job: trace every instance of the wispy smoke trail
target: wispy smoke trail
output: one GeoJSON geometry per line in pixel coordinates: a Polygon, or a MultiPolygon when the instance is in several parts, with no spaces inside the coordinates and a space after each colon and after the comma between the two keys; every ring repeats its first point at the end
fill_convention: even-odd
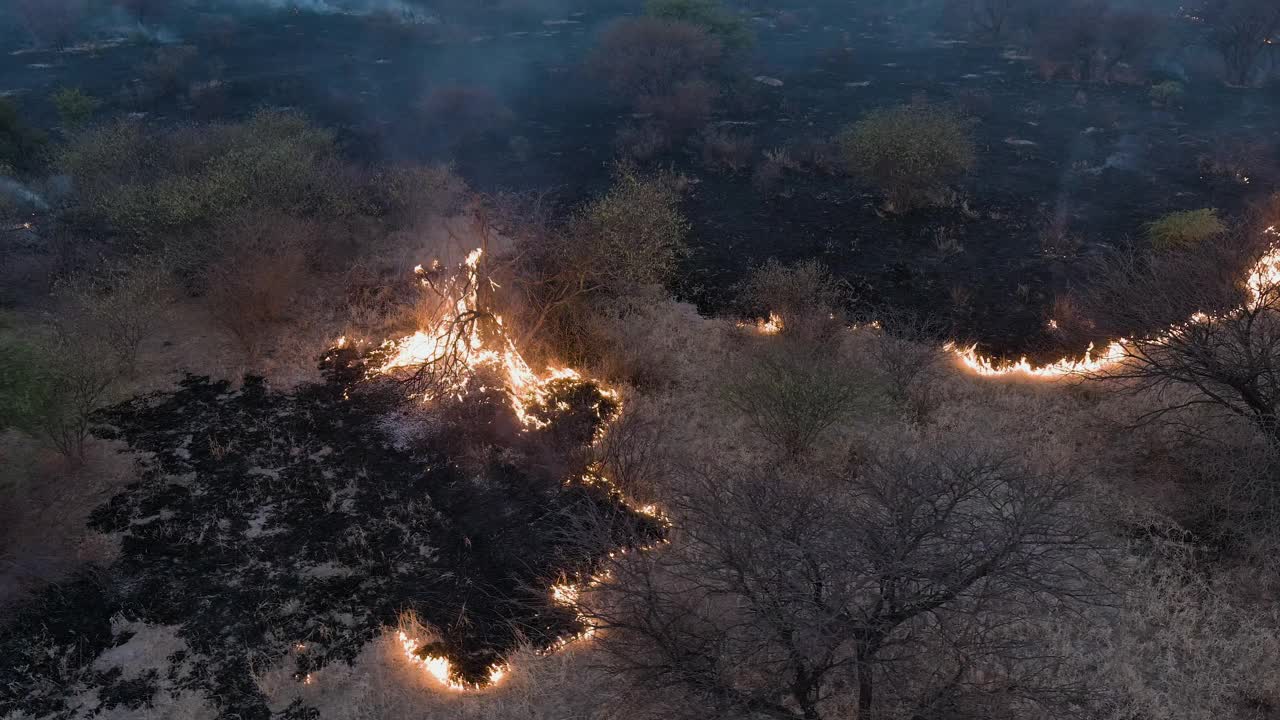
{"type": "Polygon", "coordinates": [[[437,21],[436,17],[424,9],[400,0],[228,0],[232,3],[244,7],[256,7],[284,11],[298,11],[327,14],[367,15],[377,13],[383,13],[407,22],[420,23],[433,23],[437,21]]]}
{"type": "Polygon", "coordinates": [[[32,206],[40,210],[46,210],[50,207],[41,196],[20,183],[8,178],[0,177],[0,194],[6,195],[18,201],[32,206]]]}

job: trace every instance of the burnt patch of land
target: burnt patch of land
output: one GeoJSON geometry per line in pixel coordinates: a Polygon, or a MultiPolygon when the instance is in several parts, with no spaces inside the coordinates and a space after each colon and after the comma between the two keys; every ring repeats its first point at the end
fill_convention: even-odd
{"type": "Polygon", "coordinates": [[[190,376],[176,390],[142,397],[110,409],[100,417],[102,435],[120,439],[139,455],[140,479],[93,513],[93,527],[119,536],[123,551],[115,563],[43,592],[0,632],[0,712],[23,711],[36,715],[66,712],[76,696],[92,689],[103,702],[141,707],[150,702],[162,676],[167,687],[196,691],[215,701],[223,717],[264,718],[272,715],[249,670],[291,661],[297,680],[331,663],[352,661],[362,648],[408,611],[440,633],[421,653],[448,656],[461,682],[483,682],[490,668],[521,642],[544,647],[583,630],[574,611],[553,601],[549,587],[559,579],[584,573],[610,549],[653,542],[663,532],[655,521],[631,511],[605,487],[573,481],[578,468],[572,457],[617,408],[591,382],[554,387],[539,430],[521,429],[505,392],[477,389],[445,417],[424,420],[406,400],[403,386],[391,381],[363,382],[359,356],[341,352],[329,359],[327,381],[284,393],[251,376],[241,386],[190,376]],[[129,639],[113,632],[112,618],[176,628],[185,646],[157,676],[126,677],[94,667],[94,658],[129,639]]]}

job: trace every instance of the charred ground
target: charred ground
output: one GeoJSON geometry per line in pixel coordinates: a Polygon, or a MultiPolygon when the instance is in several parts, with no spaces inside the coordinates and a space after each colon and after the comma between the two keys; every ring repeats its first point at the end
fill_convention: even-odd
{"type": "MultiPolygon", "coordinates": [[[[0,709],[41,716],[73,711],[82,694],[95,690],[102,709],[148,705],[158,690],[195,690],[215,699],[225,717],[262,718],[272,716],[249,668],[289,663],[299,681],[331,662],[351,662],[365,645],[409,612],[440,633],[418,653],[449,658],[459,682],[482,682],[506,654],[522,643],[544,648],[584,630],[573,610],[552,601],[551,584],[588,573],[597,559],[620,547],[653,542],[663,531],[653,520],[630,511],[602,487],[572,481],[574,452],[616,411],[591,383],[564,384],[553,391],[543,430],[521,433],[504,392],[478,390],[460,401],[468,414],[407,445],[395,442],[393,424],[414,422],[402,388],[394,382],[356,383],[364,364],[352,351],[337,351],[327,359],[328,382],[287,392],[274,391],[260,378],[247,378],[241,387],[190,376],[176,391],[141,397],[102,413],[100,434],[121,440],[141,456],[140,479],[93,513],[92,526],[122,539],[120,559],[42,593],[0,637],[6,663],[0,674],[0,709]],[[120,619],[176,627],[187,648],[167,658],[169,666],[129,679],[93,668],[96,657],[130,637],[111,628],[120,619]],[[464,446],[473,452],[467,462],[457,455],[464,446]]],[[[293,706],[282,717],[311,717],[305,707],[293,706]]]]}

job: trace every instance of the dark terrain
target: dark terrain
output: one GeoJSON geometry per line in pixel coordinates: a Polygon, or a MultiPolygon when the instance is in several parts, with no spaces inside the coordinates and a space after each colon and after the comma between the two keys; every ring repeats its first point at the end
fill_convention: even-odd
{"type": "MultiPolygon", "coordinates": [[[[756,153],[798,142],[822,142],[870,109],[919,99],[957,103],[973,117],[980,161],[960,187],[956,205],[898,217],[881,213],[877,195],[836,174],[789,173],[784,194],[762,193],[751,182],[751,171],[725,175],[704,168],[693,145],[658,158],[696,180],[686,207],[695,231],[680,294],[709,312],[726,309],[727,290],[747,269],[767,259],[819,258],[848,280],[864,308],[896,307],[943,317],[956,337],[975,340],[992,353],[1047,355],[1078,348],[1087,337],[1058,337],[1046,328],[1056,302],[1086,283],[1090,258],[1105,250],[1141,243],[1142,225],[1166,212],[1212,206],[1231,216],[1245,211],[1247,201],[1272,189],[1280,132],[1275,93],[1195,85],[1181,108],[1157,109],[1148,100],[1147,85],[1106,85],[1040,81],[1031,62],[1008,50],[895,29],[887,20],[828,17],[784,32],[760,17],[752,25],[758,39],[729,83],[713,126],[754,137],[756,153]],[[781,88],[751,81],[761,75],[783,81],[781,88]]],[[[0,74],[0,88],[51,120],[43,95],[71,82],[108,101],[108,109],[134,110],[164,121],[243,116],[261,106],[299,106],[322,123],[342,127],[349,152],[370,159],[453,159],[464,176],[482,191],[547,191],[567,205],[603,188],[609,180],[615,132],[631,115],[613,104],[582,64],[604,21],[583,15],[476,29],[466,37],[446,36],[435,26],[403,26],[338,15],[273,14],[242,20],[233,34],[217,35],[209,18],[168,32],[200,48],[194,76],[220,77],[226,94],[213,107],[182,107],[171,101],[137,103],[128,92],[136,69],[156,48],[132,43],[85,52],[9,54],[0,74]],[[416,106],[432,89],[453,85],[489,90],[511,112],[511,121],[477,135],[431,129],[416,106]]],[[[1177,57],[1163,63],[1179,74],[1177,57]]]]}

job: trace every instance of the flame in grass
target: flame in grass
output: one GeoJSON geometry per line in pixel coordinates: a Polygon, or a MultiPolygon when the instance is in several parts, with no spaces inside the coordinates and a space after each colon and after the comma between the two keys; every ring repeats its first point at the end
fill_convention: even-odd
{"type": "MultiPolygon", "coordinates": [[[[1078,358],[1066,358],[1041,366],[1031,365],[1024,357],[1016,362],[1002,362],[977,354],[976,347],[960,348],[951,342],[944,346],[945,350],[954,354],[962,365],[981,377],[1020,376],[1041,379],[1055,379],[1099,372],[1122,363],[1128,355],[1129,340],[1124,338],[1111,342],[1101,354],[1094,354],[1094,346],[1090,346],[1084,355],[1078,358]]],[[[1280,245],[1273,244],[1251,267],[1243,282],[1247,295],[1244,308],[1255,309],[1270,301],[1280,286],[1280,245]]],[[[1197,311],[1186,322],[1169,328],[1161,335],[1150,338],[1148,342],[1157,344],[1191,326],[1211,321],[1218,317],[1197,311]]],[[[1274,225],[1265,229],[1265,234],[1280,237],[1280,233],[1274,225]]]]}
{"type": "Polygon", "coordinates": [[[404,631],[399,631],[398,638],[407,659],[412,663],[419,666],[435,680],[448,689],[456,691],[477,690],[500,683],[508,675],[509,669],[506,665],[494,665],[489,668],[488,685],[462,683],[455,678],[450,661],[446,657],[432,655],[424,656],[416,652],[422,643],[417,639],[409,637],[404,631]]]}
{"type": "MultiPolygon", "coordinates": [[[[1122,363],[1128,355],[1131,340],[1123,338],[1109,342],[1100,353],[1092,343],[1082,356],[1064,358],[1042,365],[1033,364],[1025,357],[1013,362],[982,355],[975,345],[963,347],[954,342],[944,343],[943,350],[956,358],[960,365],[980,377],[1019,377],[1044,380],[1052,380],[1101,372],[1122,363]]],[[[1247,295],[1245,307],[1255,308],[1275,295],[1280,285],[1280,243],[1271,247],[1250,269],[1243,282],[1247,295]]],[[[1186,322],[1169,328],[1161,335],[1150,338],[1147,342],[1159,343],[1190,326],[1211,321],[1218,317],[1197,311],[1186,322]]],[[[759,321],[753,326],[741,322],[738,327],[752,327],[760,335],[774,335],[781,331],[782,325],[773,321],[776,316],[771,314],[769,322],[759,321]]],[[[1265,234],[1280,237],[1280,231],[1274,225],[1265,230],[1265,234]]],[[[1056,321],[1050,321],[1052,327],[1056,329],[1056,321]]],[[[877,323],[872,323],[871,328],[878,328],[877,323]]]]}
{"type": "MultiPolygon", "coordinates": [[[[399,340],[388,340],[382,347],[387,359],[373,374],[385,374],[440,364],[449,365],[458,372],[448,374],[443,390],[461,398],[478,370],[496,371],[503,380],[517,418],[527,428],[543,428],[547,423],[532,415],[530,409],[546,402],[554,382],[583,379],[579,372],[567,367],[550,367],[540,375],[531,369],[506,331],[501,317],[482,312],[480,291],[485,282],[489,291],[497,288],[481,271],[482,249],[472,251],[456,273],[446,278],[438,260],[427,269],[419,265],[413,270],[420,281],[451,300],[440,317],[434,319],[433,328],[420,330],[399,340]],[[493,321],[487,331],[477,319],[482,316],[493,321]]],[[[448,657],[419,654],[423,642],[401,630],[397,636],[407,661],[419,666],[441,686],[454,691],[478,690],[500,683],[511,671],[504,663],[490,666],[487,683],[474,684],[460,681],[448,657]]],[[[589,473],[570,481],[603,486],[617,500],[635,512],[669,525],[669,520],[655,504],[636,505],[595,467],[589,473]]],[[[551,587],[551,600],[557,604],[577,609],[582,591],[608,579],[608,572],[595,574],[580,586],[563,582],[551,587]]],[[[580,610],[576,617],[585,630],[573,635],[557,638],[540,652],[545,656],[572,643],[593,637],[596,630],[580,610]]],[[[599,393],[615,401],[620,401],[617,391],[596,383],[599,393]]],[[[772,327],[774,333],[781,331],[781,319],[775,316],[761,327],[772,327]]],[[[349,338],[341,337],[334,343],[338,349],[350,345],[349,338]]],[[[610,558],[628,552],[622,549],[610,553],[610,558]]]]}

